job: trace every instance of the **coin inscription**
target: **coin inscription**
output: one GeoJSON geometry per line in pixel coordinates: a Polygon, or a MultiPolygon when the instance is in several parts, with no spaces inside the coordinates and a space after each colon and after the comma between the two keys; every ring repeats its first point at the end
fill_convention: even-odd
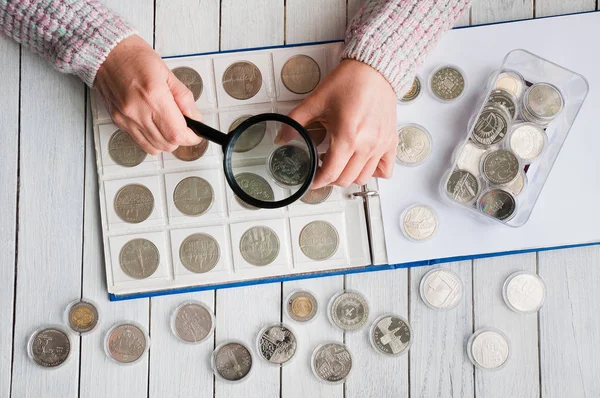
{"type": "Polygon", "coordinates": [[[484,213],[500,220],[509,220],[515,214],[516,206],[515,198],[509,193],[500,189],[493,189],[483,194],[479,201],[479,208],[484,213]]]}
{"type": "Polygon", "coordinates": [[[182,304],[176,311],[173,326],[176,336],[185,342],[192,343],[197,343],[206,339],[212,332],[214,324],[212,315],[206,307],[199,303],[193,302],[182,304]]]}
{"type": "Polygon", "coordinates": [[[423,240],[427,239],[433,235],[437,228],[437,217],[431,208],[423,205],[415,205],[407,210],[403,217],[402,222],[403,229],[406,235],[415,240],[423,240]]]}
{"type": "Polygon", "coordinates": [[[397,158],[401,163],[409,165],[415,165],[421,163],[427,158],[431,151],[431,141],[429,136],[422,127],[414,125],[408,125],[399,129],[398,134],[397,158]]]}
{"type": "Polygon", "coordinates": [[[465,90],[466,82],[462,73],[456,68],[449,66],[444,66],[435,71],[431,78],[431,82],[430,83],[433,94],[440,99],[446,101],[451,101],[461,96],[465,90]]]}
{"type": "Polygon", "coordinates": [[[108,145],[108,152],[111,159],[116,163],[124,167],[134,167],[142,163],[147,158],[147,153],[138,146],[128,133],[118,129],[110,137],[108,145]]]}
{"type": "Polygon", "coordinates": [[[483,175],[490,183],[498,185],[504,185],[510,183],[517,177],[520,170],[519,162],[516,156],[511,151],[503,149],[499,149],[489,153],[484,159],[483,164],[483,175]]]}
{"type": "MultiPolygon", "coordinates": [[[[263,122],[255,123],[246,129],[243,134],[240,135],[234,145],[233,151],[237,153],[242,153],[247,152],[257,147],[263,139],[265,135],[267,127],[266,123],[264,120],[263,122]]],[[[229,128],[229,133],[233,132],[238,126],[253,115],[242,115],[233,121],[233,122],[229,128]]]]}
{"type": "Polygon", "coordinates": [[[271,228],[264,226],[257,226],[249,229],[241,236],[239,249],[242,256],[248,263],[258,266],[265,266],[276,260],[280,250],[280,244],[278,236],[271,228]]]}
{"type": "Polygon", "coordinates": [[[564,104],[564,100],[559,90],[553,85],[546,83],[537,83],[530,87],[526,95],[525,104],[528,110],[534,117],[546,120],[554,118],[562,109],[564,104]]]}
{"type": "Polygon", "coordinates": [[[376,349],[385,354],[392,355],[397,355],[404,354],[409,348],[411,341],[411,330],[406,320],[400,317],[391,315],[387,315],[379,318],[374,324],[371,333],[371,338],[376,349]]]}
{"type": "Polygon", "coordinates": [[[154,209],[154,198],[152,192],[146,187],[140,184],[129,184],[120,189],[115,196],[114,203],[114,209],[117,216],[127,223],[140,223],[146,220],[152,213],[154,209]]]}
{"type": "Polygon", "coordinates": [[[177,159],[188,162],[194,161],[202,157],[206,152],[208,148],[209,144],[208,140],[204,139],[198,144],[193,146],[180,146],[172,152],[172,155],[176,157],[177,159]]]}
{"type": "Polygon", "coordinates": [[[173,73],[177,78],[180,81],[193,93],[194,101],[198,101],[202,93],[203,89],[203,82],[201,77],[197,71],[189,67],[177,67],[172,70],[173,73]]]}
{"type": "Polygon", "coordinates": [[[282,324],[266,326],[259,334],[258,349],[260,355],[267,361],[276,364],[284,364],[290,361],[296,352],[297,346],[297,342],[296,337],[289,328],[282,324]]]}
{"type": "Polygon", "coordinates": [[[349,331],[358,330],[367,322],[369,314],[369,306],[364,296],[357,292],[349,291],[344,291],[334,297],[330,305],[329,314],[334,325],[344,330],[349,331]]]}
{"type": "Polygon", "coordinates": [[[131,278],[138,279],[144,279],[152,275],[157,270],[160,260],[160,255],[158,249],[151,241],[141,238],[128,241],[122,248],[119,255],[119,260],[122,271],[131,278]]]}
{"type": "Polygon", "coordinates": [[[509,352],[509,345],[507,339],[499,333],[492,331],[483,331],[475,336],[470,347],[472,357],[477,364],[483,368],[488,369],[493,369],[501,367],[508,360],[509,352]]]}
{"type": "Polygon", "coordinates": [[[319,83],[321,76],[320,68],[317,62],[311,57],[304,55],[296,55],[287,60],[283,66],[281,72],[281,78],[284,85],[290,92],[297,94],[306,94],[312,91],[319,83]]]}
{"type": "Polygon", "coordinates": [[[148,347],[148,341],[143,331],[137,326],[133,324],[120,324],[108,332],[106,344],[109,355],[116,361],[122,363],[133,363],[140,359],[148,347]]]}
{"type": "Polygon", "coordinates": [[[467,171],[461,170],[455,170],[450,176],[447,182],[447,186],[446,187],[447,191],[454,200],[464,204],[468,204],[475,200],[479,193],[480,185],[478,179],[472,174],[467,171]]]}
{"type": "Polygon", "coordinates": [[[312,366],[316,376],[321,379],[328,382],[341,382],[348,376],[352,368],[352,358],[350,353],[344,344],[336,343],[327,343],[316,348],[312,360],[312,366]]]}
{"type": "Polygon", "coordinates": [[[296,291],[287,299],[287,312],[290,317],[297,322],[306,322],[312,319],[316,316],[318,309],[318,303],[315,297],[310,292],[304,291],[296,291]]]}
{"type": "Polygon", "coordinates": [[[77,333],[86,333],[91,331],[97,326],[99,319],[97,308],[89,302],[81,300],[69,307],[68,314],[68,323],[70,328],[77,333]]]}
{"type": "Polygon", "coordinates": [[[324,221],[312,221],[301,229],[299,236],[299,245],[302,252],[309,258],[316,261],[321,261],[331,258],[336,252],[339,246],[339,234],[333,225],[324,221]]]}
{"type": "Polygon", "coordinates": [[[476,122],[473,131],[472,138],[475,143],[484,146],[488,146],[500,143],[508,132],[509,120],[509,116],[503,109],[496,106],[488,106],[484,108],[476,122]]]}
{"type": "Polygon", "coordinates": [[[295,186],[303,184],[309,176],[310,166],[310,160],[309,153],[304,149],[294,145],[285,145],[277,148],[273,151],[269,157],[268,164],[269,171],[274,180],[285,186],[295,186]]]}
{"type": "Polygon", "coordinates": [[[238,381],[243,379],[249,374],[253,364],[252,356],[248,348],[241,344],[236,342],[230,342],[217,347],[213,356],[214,371],[225,380],[234,381],[238,381]]]}
{"type": "Polygon", "coordinates": [[[515,98],[508,92],[504,90],[498,89],[491,92],[488,98],[488,102],[495,105],[502,107],[510,115],[511,119],[514,119],[516,115],[517,103],[515,98]]]}
{"type": "Polygon", "coordinates": [[[173,193],[173,201],[176,208],[182,213],[189,216],[198,216],[207,212],[213,204],[214,198],[214,192],[210,183],[201,177],[191,176],[192,177],[187,177],[180,181],[176,186],[173,193]]]}
{"type": "Polygon", "coordinates": [[[37,331],[30,342],[30,352],[33,359],[38,365],[47,368],[54,368],[63,364],[69,357],[71,350],[70,340],[67,334],[61,329],[52,327],[37,331]]]}
{"type": "Polygon", "coordinates": [[[181,262],[187,270],[196,273],[203,273],[208,272],[216,266],[220,258],[220,250],[218,242],[211,235],[204,233],[197,233],[187,237],[181,244],[179,254],[181,262]]]}
{"type": "Polygon", "coordinates": [[[255,96],[261,89],[263,80],[262,75],[258,67],[252,63],[247,61],[241,61],[234,63],[227,68],[223,74],[222,81],[223,88],[228,95],[237,100],[247,100],[255,96]]]}
{"type": "MultiPolygon", "coordinates": [[[[235,175],[235,181],[244,192],[253,198],[267,202],[274,201],[274,193],[270,184],[262,177],[256,174],[248,172],[243,172],[235,175]]],[[[246,203],[236,196],[235,199],[241,206],[249,210],[257,210],[257,208],[246,203]]]]}

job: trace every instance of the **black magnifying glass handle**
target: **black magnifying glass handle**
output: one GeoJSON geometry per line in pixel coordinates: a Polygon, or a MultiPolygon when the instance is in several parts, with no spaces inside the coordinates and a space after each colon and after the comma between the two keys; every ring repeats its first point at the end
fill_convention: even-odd
{"type": "Polygon", "coordinates": [[[188,127],[197,135],[208,140],[218,144],[225,148],[229,142],[230,136],[219,131],[201,122],[191,119],[184,115],[185,120],[188,127]]]}

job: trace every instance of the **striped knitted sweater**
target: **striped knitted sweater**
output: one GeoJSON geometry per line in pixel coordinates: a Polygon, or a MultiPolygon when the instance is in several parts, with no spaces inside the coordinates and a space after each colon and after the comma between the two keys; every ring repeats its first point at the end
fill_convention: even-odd
{"type": "MultiPolygon", "coordinates": [[[[0,31],[26,46],[49,61],[60,71],[77,75],[89,86],[93,86],[96,73],[112,49],[123,39],[135,33],[135,29],[121,17],[97,0],[0,0],[0,31]]],[[[368,0],[353,20],[346,33],[346,47],[342,57],[359,60],[378,70],[390,83],[399,97],[410,87],[416,69],[423,61],[427,53],[436,43],[442,32],[450,29],[463,10],[468,6],[469,0],[368,0]]]]}

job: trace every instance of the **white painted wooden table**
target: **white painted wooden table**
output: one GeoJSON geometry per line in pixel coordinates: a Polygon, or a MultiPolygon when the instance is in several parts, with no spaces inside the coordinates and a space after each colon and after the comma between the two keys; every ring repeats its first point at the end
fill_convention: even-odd
{"type": "MultiPolygon", "coordinates": [[[[37,57],[4,37],[0,39],[0,246],[0,397],[297,397],[538,397],[600,397],[600,288],[600,247],[594,247],[463,262],[448,265],[460,275],[467,288],[460,306],[450,312],[436,312],[425,307],[418,297],[418,282],[427,269],[419,268],[312,280],[112,303],[108,301],[105,287],[98,212],[97,182],[86,90],[75,78],[58,74],[37,57]],[[232,337],[252,345],[260,326],[281,318],[281,299],[293,288],[308,287],[318,294],[322,304],[343,286],[359,290],[369,297],[373,315],[391,311],[408,317],[416,335],[409,355],[395,359],[381,358],[371,349],[365,332],[344,335],[330,326],[323,312],[313,324],[297,327],[301,346],[296,360],[281,371],[258,361],[249,381],[233,385],[215,381],[209,367],[209,355],[215,344],[232,337]],[[64,306],[80,296],[95,300],[101,306],[102,320],[98,332],[75,340],[71,360],[60,369],[49,371],[39,368],[26,355],[26,340],[35,327],[49,323],[61,323],[64,306]],[[215,341],[192,347],[178,343],[169,330],[169,315],[174,306],[190,296],[215,308],[217,321],[215,341]],[[104,333],[117,320],[134,320],[148,327],[153,344],[148,359],[133,366],[119,366],[106,359],[102,346],[104,333]],[[512,358],[503,370],[496,372],[476,371],[465,356],[465,343],[471,333],[485,324],[502,329],[512,341],[512,358]],[[518,315],[509,311],[501,299],[501,284],[515,270],[537,271],[547,283],[548,299],[539,315],[518,315]],[[309,357],[313,347],[323,340],[345,341],[354,355],[353,372],[345,385],[331,386],[319,383],[310,372],[309,357]]],[[[362,0],[108,0],[109,4],[131,20],[162,56],[342,38],[346,26],[362,0]]],[[[472,10],[461,22],[475,24],[597,9],[597,0],[473,0],[472,10]]]]}

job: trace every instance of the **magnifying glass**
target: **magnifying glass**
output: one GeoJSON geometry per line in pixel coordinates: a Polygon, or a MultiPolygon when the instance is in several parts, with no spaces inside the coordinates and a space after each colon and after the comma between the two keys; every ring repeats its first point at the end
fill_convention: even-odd
{"type": "Polygon", "coordinates": [[[224,154],[223,164],[226,180],[237,197],[244,203],[253,207],[273,209],[286,206],[301,198],[310,188],[317,169],[317,151],[306,129],[294,120],[284,115],[272,113],[266,113],[248,117],[227,134],[221,132],[201,122],[185,117],[188,127],[199,136],[220,145],[224,154]],[[268,131],[278,133],[285,128],[287,136],[294,136],[294,139],[282,145],[277,145],[273,142],[274,136],[265,133],[268,131]],[[280,188],[275,194],[269,181],[280,188]]]}

